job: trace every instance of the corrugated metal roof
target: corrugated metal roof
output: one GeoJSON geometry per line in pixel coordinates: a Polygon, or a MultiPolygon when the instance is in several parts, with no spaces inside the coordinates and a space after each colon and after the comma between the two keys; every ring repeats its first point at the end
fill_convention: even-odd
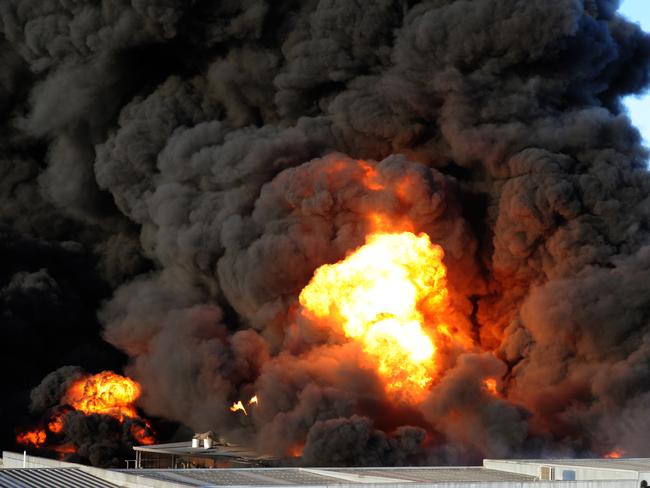
{"type": "Polygon", "coordinates": [[[77,468],[38,468],[36,469],[6,469],[0,470],[0,488],[115,488],[118,486],[91,475],[77,468]]]}
{"type": "Polygon", "coordinates": [[[359,484],[357,485],[372,484],[401,485],[406,483],[427,484],[458,482],[484,482],[527,481],[534,480],[536,477],[476,467],[444,468],[424,467],[426,468],[272,468],[214,469],[135,470],[138,476],[180,483],[189,486],[294,486],[298,485],[325,486],[359,484]]]}

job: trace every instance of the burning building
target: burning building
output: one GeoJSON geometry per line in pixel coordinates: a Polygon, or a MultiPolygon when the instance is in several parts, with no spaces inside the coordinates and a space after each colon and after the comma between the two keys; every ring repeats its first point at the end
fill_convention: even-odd
{"type": "Polygon", "coordinates": [[[315,465],[391,465],[480,462],[483,457],[649,455],[650,337],[648,282],[650,275],[650,181],[646,165],[648,153],[621,105],[621,97],[646,89],[650,63],[650,36],[617,13],[618,0],[520,0],[226,1],[53,2],[6,0],[1,7],[0,77],[2,266],[0,271],[3,318],[0,366],[13,372],[0,413],[4,445],[59,446],[65,457],[108,466],[144,438],[153,443],[159,422],[167,422],[166,440],[180,424],[195,432],[213,429],[229,440],[287,460],[315,465]],[[109,370],[120,374],[128,401],[116,410],[79,398],[75,381],[109,370]],[[27,350],[40,360],[19,369],[27,350]]]}

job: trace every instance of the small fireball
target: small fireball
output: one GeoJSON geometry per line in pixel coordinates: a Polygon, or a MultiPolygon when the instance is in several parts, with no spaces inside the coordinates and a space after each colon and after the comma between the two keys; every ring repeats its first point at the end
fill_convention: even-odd
{"type": "Polygon", "coordinates": [[[17,435],[16,438],[17,443],[22,444],[28,446],[32,446],[37,448],[43,446],[46,440],[47,435],[45,431],[41,429],[36,429],[36,430],[24,432],[17,435]]]}

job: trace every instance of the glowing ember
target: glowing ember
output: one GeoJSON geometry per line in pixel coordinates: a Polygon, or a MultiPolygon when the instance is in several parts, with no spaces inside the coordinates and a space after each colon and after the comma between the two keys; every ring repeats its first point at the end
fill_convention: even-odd
{"type": "Polygon", "coordinates": [[[257,395],[252,396],[248,402],[249,405],[256,404],[254,405],[259,405],[259,401],[257,395]]]}
{"type": "MultiPolygon", "coordinates": [[[[435,330],[427,330],[425,323],[425,312],[429,321],[437,309],[445,306],[447,298],[446,277],[442,248],[432,243],[427,235],[408,232],[393,233],[380,232],[369,235],[364,245],[336,264],[324,265],[317,269],[310,283],[302,290],[299,299],[303,308],[318,318],[333,320],[340,325],[345,336],[360,342],[367,357],[384,382],[387,393],[408,402],[420,401],[432,381],[436,368],[434,356],[436,349],[432,340],[435,330]]],[[[429,324],[441,327],[445,324],[429,324]]]]}
{"type": "Polygon", "coordinates": [[[247,415],[247,412],[241,400],[240,401],[233,403],[233,404],[230,408],[230,409],[232,412],[243,411],[244,414],[247,415]]]}
{"type": "Polygon", "coordinates": [[[484,380],[483,384],[487,391],[494,395],[497,395],[498,393],[497,387],[497,383],[496,379],[492,378],[488,378],[484,380]]]}
{"type": "Polygon", "coordinates": [[[41,447],[45,443],[46,439],[46,432],[40,428],[36,430],[30,431],[18,434],[16,438],[17,443],[30,446],[37,447],[41,447]]]}
{"type": "Polygon", "coordinates": [[[616,448],[613,450],[603,455],[603,458],[610,459],[618,459],[625,455],[625,451],[622,450],[618,448],[616,448]]]}
{"type": "Polygon", "coordinates": [[[105,371],[96,375],[84,377],[74,382],[67,391],[63,400],[73,408],[86,414],[101,414],[111,416],[121,421],[126,417],[138,418],[135,406],[135,402],[141,393],[140,386],[132,380],[109,371],[105,371]]]}
{"type": "Polygon", "coordinates": [[[62,431],[64,423],[63,419],[60,415],[54,417],[49,421],[48,426],[48,430],[53,433],[59,433],[62,431]]]}

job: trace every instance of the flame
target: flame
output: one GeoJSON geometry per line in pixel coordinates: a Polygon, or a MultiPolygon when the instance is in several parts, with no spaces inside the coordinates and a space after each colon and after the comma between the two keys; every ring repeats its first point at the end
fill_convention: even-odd
{"type": "Polygon", "coordinates": [[[24,432],[17,435],[16,438],[17,443],[25,445],[29,445],[35,447],[41,447],[45,443],[47,435],[45,431],[41,429],[36,429],[36,430],[24,432]]]}
{"type": "Polygon", "coordinates": [[[317,269],[311,281],[301,292],[299,300],[304,309],[317,318],[333,320],[339,324],[345,336],[360,343],[366,356],[383,381],[387,394],[410,403],[420,401],[432,382],[436,371],[434,336],[437,331],[429,329],[432,320],[434,326],[445,326],[436,320],[437,311],[445,308],[447,302],[446,269],[442,261],[444,252],[440,246],[432,244],[427,235],[408,232],[377,232],[368,236],[365,244],[338,263],[324,265],[317,269]]]}
{"type": "Polygon", "coordinates": [[[241,400],[240,400],[236,402],[230,407],[230,409],[232,412],[241,411],[246,415],[248,415],[246,409],[243,404],[241,400]]]}
{"type": "Polygon", "coordinates": [[[63,419],[61,415],[57,415],[57,416],[51,418],[49,422],[47,427],[50,432],[55,433],[60,433],[63,429],[64,423],[63,419]]]}
{"type": "Polygon", "coordinates": [[[54,451],[57,452],[58,456],[57,456],[59,460],[63,460],[67,454],[72,454],[76,452],[77,451],[77,447],[72,443],[67,443],[60,445],[53,448],[54,451]]]}
{"type": "Polygon", "coordinates": [[[483,384],[487,391],[493,395],[498,395],[497,382],[498,381],[494,378],[486,378],[483,382],[483,384]]]}
{"type": "Polygon", "coordinates": [[[256,404],[254,405],[259,405],[259,401],[257,395],[255,395],[249,399],[248,404],[249,405],[256,404]]]}
{"type": "Polygon", "coordinates": [[[138,416],[135,404],[141,393],[140,385],[136,381],[109,371],[105,371],[95,375],[82,377],[71,385],[62,400],[76,410],[88,415],[95,414],[109,415],[123,423],[127,417],[139,421],[129,427],[130,434],[138,443],[147,445],[155,443],[150,423],[138,416]]]}
{"type": "Polygon", "coordinates": [[[101,414],[113,417],[123,422],[125,417],[138,418],[135,403],[141,392],[139,384],[129,378],[124,377],[110,371],[105,371],[95,375],[84,377],[74,382],[69,388],[63,400],[73,408],[86,414],[101,414]]]}
{"type": "Polygon", "coordinates": [[[615,449],[603,455],[603,458],[610,459],[618,459],[625,455],[625,451],[619,448],[615,448],[615,449]]]}
{"type": "MultiPolygon", "coordinates": [[[[141,444],[153,444],[155,440],[152,428],[148,421],[139,417],[134,403],[139,398],[141,391],[139,384],[130,378],[124,377],[110,371],[105,371],[96,375],[84,376],[73,382],[66,392],[61,401],[73,409],[86,415],[97,414],[111,416],[123,424],[128,417],[134,422],[128,426],[131,437],[141,444]]],[[[44,429],[19,434],[16,438],[18,443],[42,447],[45,443],[47,435],[44,429]]],[[[62,432],[65,425],[65,416],[71,409],[67,409],[54,415],[47,422],[47,430],[55,435],[62,432]]],[[[47,446],[62,456],[77,451],[73,443],[67,443],[61,445],[47,446]]]]}
{"type": "Polygon", "coordinates": [[[129,430],[131,435],[139,444],[144,445],[150,445],[155,443],[155,439],[151,432],[151,428],[148,422],[144,421],[144,425],[136,424],[135,423],[131,425],[129,430]]]}

